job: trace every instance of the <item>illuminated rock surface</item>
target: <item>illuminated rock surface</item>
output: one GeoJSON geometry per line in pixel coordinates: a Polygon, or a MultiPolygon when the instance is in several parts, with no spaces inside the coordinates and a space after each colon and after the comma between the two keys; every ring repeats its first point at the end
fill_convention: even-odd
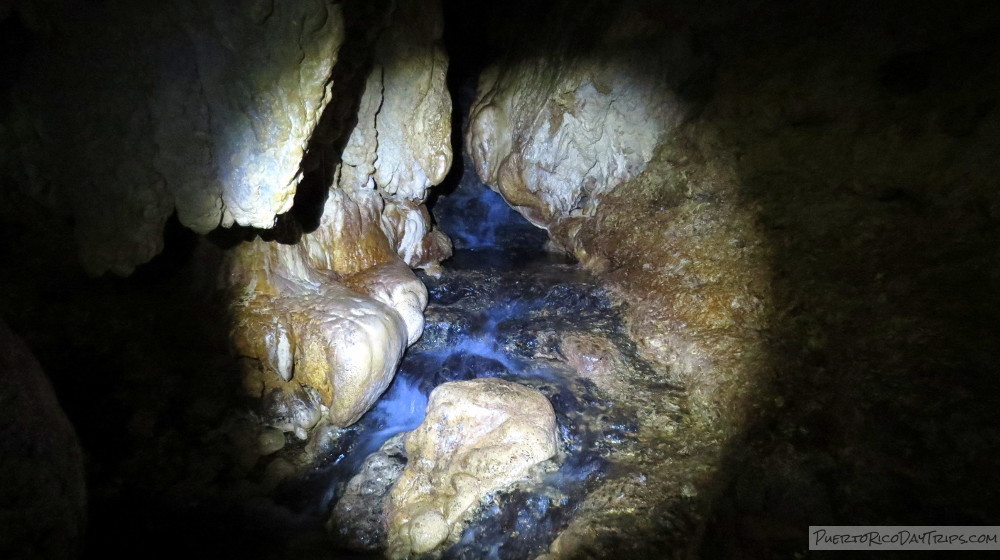
{"type": "MultiPolygon", "coordinates": [[[[558,56],[531,59],[508,66],[495,66],[484,72],[479,81],[478,98],[471,110],[468,138],[469,149],[482,180],[496,187],[508,202],[538,226],[547,228],[566,218],[593,215],[602,194],[642,171],[653,155],[653,151],[661,137],[683,114],[679,101],[673,98],[664,79],[647,69],[662,64],[644,52],[635,50],[596,55],[587,61],[562,59],[558,56]]],[[[612,28],[609,35],[620,31],[612,28]]]]}
{"type": "MultiPolygon", "coordinates": [[[[311,245],[307,236],[302,244],[291,246],[257,240],[237,247],[230,275],[233,285],[233,340],[238,352],[247,359],[247,390],[256,397],[269,397],[276,391],[278,401],[291,398],[301,390],[315,391],[319,402],[328,409],[327,416],[335,425],[345,426],[355,422],[387,387],[406,346],[422,332],[422,313],[427,300],[426,289],[407,267],[393,254],[388,254],[389,262],[345,278],[313,261],[308,252],[311,245]]],[[[294,422],[291,427],[301,436],[319,420],[317,415],[307,413],[302,417],[306,422],[294,422]]]]}
{"type": "Polygon", "coordinates": [[[342,157],[342,163],[335,187],[351,198],[368,200],[370,191],[377,191],[377,219],[363,227],[380,227],[392,248],[411,267],[430,268],[450,254],[451,246],[446,237],[433,230],[424,204],[429,188],[442,180],[451,163],[451,101],[445,82],[447,59],[440,44],[441,16],[438,1],[405,0],[386,3],[388,23],[374,44],[373,63],[360,103],[356,126],[351,133],[342,157]]]}
{"type": "Polygon", "coordinates": [[[422,333],[427,291],[408,266],[432,268],[452,251],[447,237],[432,229],[424,202],[429,188],[441,180],[450,164],[450,98],[445,87],[446,58],[437,42],[441,33],[439,12],[434,2],[409,1],[385,4],[389,9],[376,42],[372,63],[359,100],[355,127],[341,132],[323,124],[319,136],[349,133],[316,229],[303,233],[294,246],[258,240],[236,247],[233,269],[227,281],[234,289],[234,340],[240,354],[248,358],[248,389],[252,395],[267,398],[273,423],[295,430],[301,438],[324,415],[336,426],[353,424],[388,386],[405,346],[415,343],[422,333]],[[301,410],[292,422],[287,411],[301,410]]]}
{"type": "MultiPolygon", "coordinates": [[[[554,243],[600,276],[624,308],[629,334],[644,357],[655,365],[652,378],[684,387],[692,417],[684,432],[670,435],[642,422],[649,456],[680,436],[700,458],[704,471],[657,494],[639,483],[597,490],[549,552],[557,558],[606,557],[630,551],[692,550],[707,557],[774,557],[802,550],[806,528],[817,519],[867,520],[987,519],[978,513],[993,509],[982,484],[960,484],[951,472],[987,472],[989,461],[950,451],[944,440],[964,440],[962,425],[987,424],[995,399],[975,399],[960,386],[992,386],[991,352],[969,340],[995,340],[977,309],[996,304],[996,237],[997,195],[990,183],[998,160],[998,75],[987,62],[999,54],[988,40],[998,22],[997,12],[970,5],[944,11],[899,3],[886,10],[851,2],[849,24],[839,3],[811,2],[791,7],[777,3],[718,6],[637,1],[609,8],[598,3],[552,2],[536,23],[519,21],[516,41],[497,10],[491,28],[500,39],[497,60],[484,71],[466,139],[480,175],[528,218],[547,229],[554,243]],[[941,392],[971,408],[961,419],[942,410],[941,392]],[[907,506],[907,493],[933,497],[935,505],[907,506]],[[667,92],[650,96],[649,81],[664,80],[667,92]],[[927,411],[947,417],[946,437],[927,411]],[[954,495],[942,490],[934,478],[951,478],[954,495]],[[616,134],[625,121],[635,130],[622,142],[616,134]],[[688,538],[703,525],[710,535],[697,543],[688,538]],[[702,512],[712,510],[714,519],[698,521],[702,512]],[[889,432],[909,443],[898,448],[889,432]]],[[[565,339],[567,356],[583,373],[598,373],[601,360],[577,340],[565,339]]],[[[654,477],[667,477],[676,464],[667,459],[654,477]]]]}
{"type": "MultiPolygon", "coordinates": [[[[734,157],[719,143],[711,127],[680,124],[692,112],[691,101],[678,93],[677,85],[699,78],[705,62],[699,58],[685,33],[675,33],[641,10],[620,9],[601,15],[608,25],[597,27],[579,17],[567,15],[556,31],[539,30],[551,43],[545,57],[512,56],[484,71],[470,116],[467,140],[478,174],[528,219],[548,230],[554,243],[606,279],[628,306],[629,331],[645,355],[671,370],[671,380],[688,385],[707,424],[724,432],[740,424],[740,408],[757,381],[758,334],[765,324],[767,257],[751,210],[736,197],[740,184],[734,157]],[[588,37],[564,45],[557,37],[588,37]]],[[[636,5],[660,15],[670,10],[637,1],[636,5]]],[[[568,14],[569,4],[556,4],[568,14]]]]}
{"type": "Polygon", "coordinates": [[[299,165],[310,136],[331,96],[329,80],[344,33],[340,7],[320,1],[274,3],[243,0],[236,2],[178,2],[150,5],[121,2],[102,4],[49,2],[19,3],[21,18],[39,33],[42,44],[59,42],[57,47],[35,51],[25,64],[34,70],[10,91],[14,119],[0,131],[5,159],[0,161],[0,170],[51,207],[74,218],[83,264],[95,275],[108,270],[124,274],[161,252],[164,223],[176,208],[181,223],[200,233],[237,224],[269,229],[278,215],[291,209],[298,179],[299,165]]]}
{"type": "Polygon", "coordinates": [[[391,491],[387,513],[390,557],[401,557],[428,552],[444,542],[471,508],[489,493],[525,477],[531,467],[555,455],[558,445],[554,411],[548,400],[535,390],[500,379],[489,378],[443,384],[432,391],[423,423],[406,437],[407,466],[391,491]]]}

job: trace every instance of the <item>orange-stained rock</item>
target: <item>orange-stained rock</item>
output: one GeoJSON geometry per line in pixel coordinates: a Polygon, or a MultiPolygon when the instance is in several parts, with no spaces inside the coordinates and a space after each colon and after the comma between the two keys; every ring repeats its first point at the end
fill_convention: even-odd
{"type": "Polygon", "coordinates": [[[315,255],[308,254],[309,240],[297,245],[267,243],[259,239],[234,248],[229,280],[234,283],[232,313],[232,339],[237,352],[248,359],[248,388],[259,397],[274,389],[287,390],[299,386],[311,388],[318,392],[332,422],[340,427],[353,423],[370,407],[389,384],[404,348],[422,332],[422,312],[426,302],[426,290],[412,272],[393,255],[390,262],[353,277],[353,290],[347,287],[336,273],[313,266],[315,255]]]}
{"type": "Polygon", "coordinates": [[[450,129],[450,98],[445,85],[446,58],[440,45],[442,12],[435,0],[414,0],[394,3],[373,46],[372,67],[362,80],[356,122],[349,133],[316,229],[302,235],[295,246],[254,240],[234,249],[226,282],[234,297],[232,337],[237,350],[246,357],[246,389],[274,404],[274,422],[301,435],[312,426],[317,415],[306,411],[313,391],[333,425],[345,426],[356,421],[375,401],[391,380],[403,350],[421,336],[428,292],[409,267],[433,269],[452,252],[449,240],[433,227],[424,202],[429,188],[442,180],[451,162],[450,129]]]}

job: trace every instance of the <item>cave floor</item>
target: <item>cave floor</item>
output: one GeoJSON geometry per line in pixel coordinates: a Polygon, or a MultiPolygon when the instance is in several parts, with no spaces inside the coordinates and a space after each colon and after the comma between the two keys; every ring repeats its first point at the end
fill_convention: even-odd
{"type": "MultiPolygon", "coordinates": [[[[351,552],[325,527],[331,506],[364,455],[373,450],[372,432],[381,440],[414,423],[381,404],[355,426],[342,431],[317,428],[312,442],[298,442],[290,433],[283,450],[262,458],[258,451],[259,425],[252,400],[241,397],[239,365],[227,347],[228,326],[224,306],[205,294],[205,277],[190,259],[176,266],[158,262],[129,279],[87,278],[78,272],[70,254],[64,260],[39,258],[30,248],[41,242],[60,243],[56,228],[51,238],[6,247],[7,257],[25,264],[19,271],[4,269],[4,313],[37,354],[78,432],[86,457],[90,511],[85,558],[105,557],[109,552],[140,553],[148,557],[235,555],[246,558],[313,557],[372,557],[372,552],[351,552]]],[[[548,396],[557,410],[562,440],[560,463],[544,466],[531,481],[495,494],[470,522],[462,542],[452,545],[445,557],[478,558],[492,550],[504,558],[532,557],[545,551],[558,532],[577,518],[628,518],[651,501],[641,496],[658,494],[657,464],[678,451],[672,436],[684,420],[683,390],[659,380],[623,333],[616,306],[593,278],[560,259],[485,251],[458,253],[440,278],[424,277],[431,295],[424,338],[409,350],[386,401],[400,396],[397,386],[425,393],[443,381],[498,375],[535,387],[548,396]],[[662,426],[653,437],[649,425],[662,426]]]]}
{"type": "MultiPolygon", "coordinates": [[[[869,371],[862,362],[888,336],[881,330],[858,336],[856,327],[841,321],[823,332],[828,339],[872,343],[869,352],[845,356],[853,368],[837,379],[802,377],[780,392],[786,413],[762,416],[770,421],[752,426],[744,444],[724,449],[690,424],[683,390],[640,358],[618,323],[619,306],[599,283],[565,262],[531,263],[530,259],[499,253],[458,254],[440,278],[423,277],[431,294],[425,336],[408,354],[399,378],[413,377],[410,367],[431,365],[435,378],[421,390],[445,380],[484,375],[507,376],[543,390],[559,409],[564,442],[563,463],[538,480],[496,495],[466,529],[472,543],[450,549],[450,557],[477,558],[489,547],[503,558],[533,557],[566,526],[558,548],[573,551],[574,541],[597,540],[599,551],[622,550],[637,558],[658,557],[695,546],[707,522],[709,546],[702,544],[702,557],[725,557],[751,542],[759,545],[757,557],[795,557],[803,553],[808,523],[932,519],[965,524],[987,524],[992,518],[997,435],[989,395],[995,394],[995,366],[984,359],[992,354],[985,319],[951,331],[984,360],[964,378],[945,378],[930,370],[915,378],[869,371]],[[482,334],[494,337],[486,346],[468,345],[482,334]]],[[[11,228],[2,254],[9,264],[0,275],[2,313],[38,356],[78,432],[87,460],[90,521],[85,557],[96,558],[118,551],[153,557],[225,555],[248,558],[373,556],[346,551],[324,528],[330,503],[349,472],[327,469],[336,446],[362,441],[360,427],[328,439],[335,445],[310,447],[290,439],[282,452],[262,459],[256,451],[257,425],[252,402],[241,397],[238,363],[228,350],[225,310],[205,294],[203,276],[191,259],[125,280],[83,277],[69,252],[61,259],[40,250],[68,243],[54,227],[46,237],[27,238],[11,228]],[[277,458],[306,458],[308,450],[319,469],[282,471],[267,467],[277,458]]],[[[950,291],[949,274],[964,274],[970,267],[925,269],[943,294],[950,291]]],[[[833,364],[789,361],[775,364],[788,369],[801,362],[816,372],[833,364]]],[[[794,277],[811,276],[807,261],[788,271],[794,277]]],[[[866,299],[841,297],[840,306],[866,299]]],[[[953,363],[968,363],[968,357],[953,356],[953,363]]],[[[912,365],[916,354],[898,358],[912,365]]]]}

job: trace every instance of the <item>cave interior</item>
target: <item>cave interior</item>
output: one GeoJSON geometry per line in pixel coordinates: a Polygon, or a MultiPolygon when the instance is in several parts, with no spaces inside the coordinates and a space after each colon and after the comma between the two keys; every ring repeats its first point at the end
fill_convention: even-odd
{"type": "MultiPolygon", "coordinates": [[[[92,558],[120,552],[148,557],[530,559],[811,557],[810,526],[1000,526],[1000,328],[1000,9],[992,2],[618,0],[471,2],[452,0],[171,1],[0,0],[0,529],[0,558],[92,558]]],[[[864,550],[851,557],[932,557],[939,551],[864,550]]]]}

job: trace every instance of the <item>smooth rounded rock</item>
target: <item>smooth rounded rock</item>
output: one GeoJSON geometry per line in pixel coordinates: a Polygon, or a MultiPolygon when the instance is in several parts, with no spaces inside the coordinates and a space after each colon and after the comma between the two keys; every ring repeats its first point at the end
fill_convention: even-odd
{"type": "Polygon", "coordinates": [[[274,428],[265,428],[258,437],[259,450],[262,455],[270,455],[282,449],[285,444],[285,439],[284,432],[274,428]]]}

